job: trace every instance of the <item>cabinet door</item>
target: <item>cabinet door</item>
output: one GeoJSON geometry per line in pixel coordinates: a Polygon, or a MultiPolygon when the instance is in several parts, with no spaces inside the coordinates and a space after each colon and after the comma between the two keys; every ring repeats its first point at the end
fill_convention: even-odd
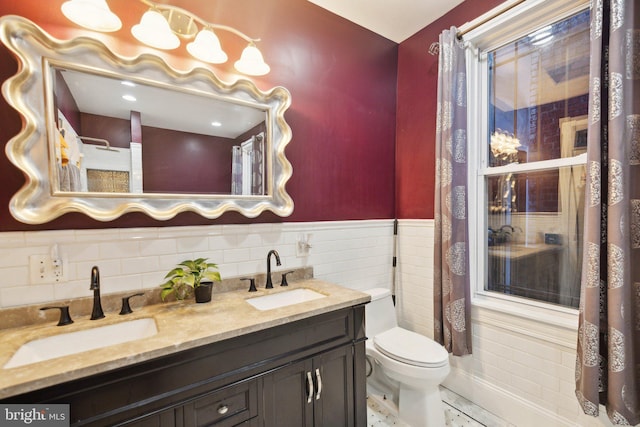
{"type": "Polygon", "coordinates": [[[352,346],[337,349],[320,355],[313,359],[313,376],[315,381],[314,406],[314,425],[327,427],[354,426],[354,400],[353,377],[353,365],[352,346]]]}
{"type": "Polygon", "coordinates": [[[324,353],[313,358],[290,365],[265,376],[263,393],[265,422],[265,427],[301,427],[305,426],[328,427],[346,427],[354,425],[354,403],[352,346],[346,346],[324,353]]]}
{"type": "Polygon", "coordinates": [[[314,383],[311,375],[312,367],[312,360],[305,360],[281,368],[270,374],[265,375],[263,381],[264,422],[265,427],[301,427],[313,425],[313,411],[314,397],[313,393],[314,383]]]}

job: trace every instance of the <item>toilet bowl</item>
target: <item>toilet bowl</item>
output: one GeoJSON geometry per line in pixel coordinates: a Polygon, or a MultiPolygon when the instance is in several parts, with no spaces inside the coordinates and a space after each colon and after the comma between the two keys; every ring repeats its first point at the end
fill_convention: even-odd
{"type": "Polygon", "coordinates": [[[368,339],[366,346],[367,359],[370,365],[367,378],[367,391],[382,394],[397,405],[398,415],[401,420],[414,427],[439,427],[445,425],[444,407],[440,395],[439,385],[450,372],[448,353],[441,345],[424,336],[397,326],[395,310],[389,289],[375,288],[364,291],[371,295],[372,301],[365,306],[366,314],[366,331],[368,339]]]}

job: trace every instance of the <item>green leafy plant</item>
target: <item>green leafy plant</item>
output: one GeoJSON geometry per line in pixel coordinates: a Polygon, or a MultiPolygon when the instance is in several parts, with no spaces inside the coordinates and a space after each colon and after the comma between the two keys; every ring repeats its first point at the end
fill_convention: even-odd
{"type": "Polygon", "coordinates": [[[178,264],[178,266],[167,273],[164,279],[168,279],[165,283],[161,284],[161,298],[163,301],[173,292],[177,300],[182,300],[188,297],[196,287],[201,286],[203,280],[212,282],[221,281],[220,273],[217,271],[218,267],[216,263],[208,263],[206,258],[200,258],[193,260],[186,260],[178,264]]]}

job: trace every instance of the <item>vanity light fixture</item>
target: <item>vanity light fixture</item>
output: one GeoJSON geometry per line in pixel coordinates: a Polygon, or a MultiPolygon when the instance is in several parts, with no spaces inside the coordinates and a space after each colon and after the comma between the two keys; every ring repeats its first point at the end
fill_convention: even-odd
{"type": "Polygon", "coordinates": [[[222,50],[220,41],[211,28],[205,28],[196,35],[195,40],[187,44],[187,51],[193,56],[203,61],[211,63],[218,64],[226,62],[228,58],[227,54],[222,50]]]}
{"type": "Polygon", "coordinates": [[[270,71],[270,67],[265,63],[261,53],[252,41],[243,51],[240,59],[233,64],[237,70],[245,74],[252,75],[265,75],[270,71]]]}
{"type": "Polygon", "coordinates": [[[122,23],[119,17],[110,10],[105,0],[69,0],[62,4],[61,8],[63,15],[73,22],[85,28],[102,32],[113,32],[118,30],[122,27],[122,23]]]}
{"type": "Polygon", "coordinates": [[[178,36],[172,31],[168,21],[158,9],[151,9],[143,14],[139,24],[134,25],[131,30],[132,34],[139,41],[147,45],[158,49],[169,50],[177,48],[180,44],[178,36]]]}
{"type": "MultiPolygon", "coordinates": [[[[185,49],[193,56],[200,61],[216,64],[227,62],[228,55],[222,50],[220,41],[214,31],[223,31],[232,33],[249,43],[243,51],[239,60],[235,61],[234,66],[237,71],[246,75],[259,76],[267,74],[271,69],[265,62],[262,54],[255,45],[260,39],[251,38],[233,27],[207,22],[187,10],[167,4],[157,4],[149,0],[138,0],[150,8],[142,16],[140,22],[132,27],[131,31],[134,37],[144,44],[159,49],[169,50],[177,48],[180,44],[180,39],[190,40],[185,49]]],[[[105,0],[68,0],[62,4],[62,11],[65,17],[78,25],[95,31],[110,32],[119,30],[122,24],[119,18],[109,8],[105,0]]]]}

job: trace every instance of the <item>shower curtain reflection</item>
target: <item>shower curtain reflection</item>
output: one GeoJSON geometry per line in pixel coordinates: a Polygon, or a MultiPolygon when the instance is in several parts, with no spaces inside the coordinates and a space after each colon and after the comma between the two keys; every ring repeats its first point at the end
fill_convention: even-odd
{"type": "MultiPolygon", "coordinates": [[[[577,301],[570,305],[576,307],[580,291],[580,280],[582,261],[584,206],[584,200],[586,173],[585,165],[578,165],[560,169],[559,174],[559,202],[561,220],[567,233],[566,246],[561,273],[561,280],[569,290],[569,294],[577,301]]],[[[587,121],[586,117],[561,120],[561,157],[570,157],[580,155],[586,152],[586,145],[582,145],[581,132],[587,128],[587,121]]]]}
{"type": "Polygon", "coordinates": [[[231,193],[235,195],[265,195],[265,160],[264,131],[244,141],[241,145],[232,146],[232,178],[231,193]]]}

